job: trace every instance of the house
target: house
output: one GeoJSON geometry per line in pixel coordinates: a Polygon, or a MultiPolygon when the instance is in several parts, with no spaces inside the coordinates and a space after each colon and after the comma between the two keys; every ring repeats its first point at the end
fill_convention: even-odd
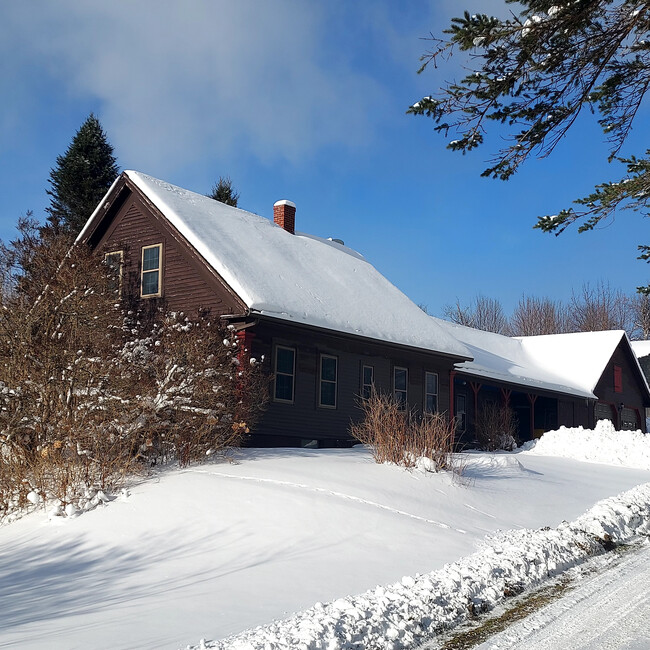
{"type": "Polygon", "coordinates": [[[336,446],[350,443],[349,422],[359,416],[358,399],[374,385],[378,390],[393,392],[406,405],[435,410],[449,410],[451,374],[456,364],[471,358],[466,348],[382,276],[365,258],[340,242],[303,234],[295,230],[295,205],[285,200],[274,205],[274,222],[134,171],[126,171],[117,179],[78,237],[103,255],[113,264],[120,264],[122,291],[174,310],[207,309],[234,324],[255,358],[261,358],[273,379],[270,401],[251,444],[336,446]]]}
{"type": "Polygon", "coordinates": [[[519,440],[526,441],[560,425],[593,427],[598,419],[609,419],[620,429],[646,429],[644,410],[650,404],[648,386],[625,331],[586,332],[524,337],[510,337],[444,322],[447,331],[466,345],[473,358],[457,366],[454,375],[453,387],[456,414],[460,413],[460,428],[468,443],[472,442],[474,420],[481,406],[487,402],[506,404],[517,414],[519,440]]]}
{"type": "Polygon", "coordinates": [[[186,312],[207,310],[231,323],[255,358],[262,358],[272,380],[270,402],[251,440],[251,445],[337,446],[350,444],[349,423],[360,416],[358,400],[372,389],[392,393],[404,408],[452,413],[458,417],[465,436],[471,438],[472,421],[481,400],[496,396],[518,412],[524,439],[538,429],[559,424],[591,424],[602,388],[604,404],[634,412],[650,404],[650,394],[626,339],[612,334],[602,354],[595,355],[604,378],[609,363],[623,379],[624,393],[592,381],[597,369],[586,379],[571,366],[555,372],[548,362],[542,337],[517,340],[458,327],[425,314],[359,254],[336,239],[327,239],[301,233],[295,229],[296,207],[289,201],[279,201],[273,206],[274,222],[135,171],[122,172],[77,238],[120,268],[121,292],[153,305],[186,312]]]}
{"type": "MultiPolygon", "coordinates": [[[[646,340],[642,340],[638,341],[632,341],[631,344],[640,366],[648,383],[650,384],[650,341],[646,340]]],[[[650,430],[650,407],[646,407],[645,411],[646,425],[646,431],[650,430]]]]}

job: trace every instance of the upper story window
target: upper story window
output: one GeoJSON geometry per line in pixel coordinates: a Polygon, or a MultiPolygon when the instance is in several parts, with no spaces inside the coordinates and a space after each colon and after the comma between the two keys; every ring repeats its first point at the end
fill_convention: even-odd
{"type": "Polygon", "coordinates": [[[407,392],[408,382],[408,371],[406,368],[398,367],[394,367],[393,372],[393,389],[394,397],[401,411],[406,409],[408,396],[407,392]]]}
{"type": "Polygon", "coordinates": [[[374,385],[374,367],[369,365],[362,365],[361,390],[361,395],[363,399],[369,399],[372,393],[374,385]]]}
{"type": "Polygon", "coordinates": [[[425,385],[424,408],[426,412],[433,413],[438,410],[438,377],[437,373],[429,372],[425,372],[425,385]]]}
{"type": "Polygon", "coordinates": [[[275,357],[275,370],[274,401],[293,403],[294,399],[295,369],[295,349],[281,346],[277,346],[275,357]]]}
{"type": "Polygon", "coordinates": [[[623,393],[623,388],[622,369],[620,366],[614,366],[614,392],[619,393],[623,393]]]}
{"type": "Polygon", "coordinates": [[[162,243],[150,246],[146,246],[142,248],[141,294],[142,297],[155,297],[161,295],[161,275],[162,253],[162,243]]]}
{"type": "Polygon", "coordinates": [[[121,296],[122,282],[123,258],[123,251],[113,251],[105,254],[104,261],[109,270],[108,288],[121,296]]]}
{"type": "Polygon", "coordinates": [[[336,408],[337,388],[337,371],[338,361],[337,357],[331,355],[321,354],[320,359],[320,379],[319,406],[323,407],[336,408]]]}

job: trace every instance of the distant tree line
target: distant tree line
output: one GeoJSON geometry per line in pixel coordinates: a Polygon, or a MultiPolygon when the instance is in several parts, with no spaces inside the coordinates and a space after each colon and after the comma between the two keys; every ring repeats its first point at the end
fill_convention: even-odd
{"type": "Polygon", "coordinates": [[[574,291],[567,302],[545,297],[523,295],[509,316],[498,299],[479,295],[466,305],[459,302],[444,307],[444,316],[453,322],[478,329],[510,336],[529,336],[562,333],[609,330],[625,330],[632,341],[650,339],[650,296],[637,293],[628,295],[604,282],[585,284],[580,291],[574,291]]]}

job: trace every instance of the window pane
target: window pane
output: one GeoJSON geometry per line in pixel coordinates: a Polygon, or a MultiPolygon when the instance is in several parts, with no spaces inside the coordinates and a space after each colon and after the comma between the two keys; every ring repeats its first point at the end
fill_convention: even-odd
{"type": "Polygon", "coordinates": [[[275,398],[280,400],[293,401],[293,376],[289,375],[277,374],[275,380],[275,398]]]}
{"type": "Polygon", "coordinates": [[[437,374],[428,372],[426,374],[426,387],[425,392],[429,394],[437,394],[438,390],[437,383],[437,378],[438,380],[437,374]]]}
{"type": "Polygon", "coordinates": [[[394,373],[394,387],[396,391],[407,391],[407,373],[406,369],[395,368],[394,373]]]}
{"type": "Polygon", "coordinates": [[[159,268],[159,256],[160,248],[157,246],[149,248],[145,248],[143,251],[143,270],[146,271],[157,269],[159,268]]]}
{"type": "Polygon", "coordinates": [[[107,265],[112,268],[119,268],[122,260],[122,255],[119,251],[115,253],[110,253],[105,256],[105,261],[107,265]]]}
{"type": "Polygon", "coordinates": [[[158,281],[159,275],[158,270],[152,271],[144,272],[142,278],[142,295],[148,295],[157,294],[159,285],[158,281]]]}
{"type": "Polygon", "coordinates": [[[293,375],[294,371],[294,350],[283,348],[277,348],[276,353],[276,372],[293,375]]]}
{"type": "Polygon", "coordinates": [[[327,382],[323,381],[325,382],[321,382],[321,397],[320,401],[321,405],[328,406],[336,406],[336,383],[332,382],[327,382]]]}
{"type": "Polygon", "coordinates": [[[395,391],[395,399],[397,402],[400,410],[405,410],[406,408],[407,399],[407,395],[406,391],[395,391]]]}
{"type": "Polygon", "coordinates": [[[113,252],[105,255],[105,263],[108,268],[108,280],[107,285],[108,289],[118,292],[120,288],[120,282],[122,259],[122,252],[113,252]]]}
{"type": "Polygon", "coordinates": [[[426,397],[426,402],[425,407],[426,411],[432,413],[437,411],[437,395],[427,394],[426,397]]]}
{"type": "Polygon", "coordinates": [[[321,379],[327,381],[336,381],[336,373],[337,359],[330,357],[321,357],[321,379]]]}
{"type": "Polygon", "coordinates": [[[364,366],[363,369],[363,384],[365,385],[369,385],[373,383],[373,370],[374,370],[372,366],[364,366]]]}

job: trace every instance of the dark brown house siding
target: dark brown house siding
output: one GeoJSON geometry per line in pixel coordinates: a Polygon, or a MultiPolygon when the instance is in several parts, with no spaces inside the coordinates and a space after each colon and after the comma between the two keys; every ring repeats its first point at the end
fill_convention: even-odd
{"type": "Polygon", "coordinates": [[[156,210],[140,195],[137,189],[125,184],[119,189],[120,195],[113,204],[114,208],[89,236],[89,244],[102,254],[118,251],[123,252],[122,292],[125,297],[139,299],[142,252],[143,247],[162,244],[161,277],[161,298],[146,298],[142,300],[162,302],[168,309],[193,313],[202,308],[219,315],[245,312],[244,305],[216,274],[209,269],[171,224],[156,214],[156,210]]]}
{"type": "Polygon", "coordinates": [[[454,380],[455,406],[454,415],[458,417],[459,398],[464,397],[465,409],[465,417],[457,419],[465,424],[464,430],[460,430],[458,436],[459,442],[465,446],[472,447],[476,445],[476,416],[486,403],[508,406],[514,412],[517,422],[517,432],[520,443],[540,436],[543,432],[555,429],[559,426],[589,426],[594,400],[541,390],[524,390],[520,385],[501,382],[485,377],[474,376],[457,372],[454,380]]]}
{"type": "Polygon", "coordinates": [[[393,393],[393,367],[398,366],[408,369],[408,408],[422,411],[424,396],[424,372],[438,373],[438,409],[447,413],[449,402],[449,375],[454,361],[443,356],[319,330],[311,329],[271,320],[262,320],[254,328],[255,335],[252,347],[254,356],[264,355],[264,363],[271,379],[270,389],[271,399],[257,429],[265,436],[254,436],[251,442],[256,445],[270,444],[296,446],[315,440],[322,446],[348,445],[352,442],[349,432],[350,422],[359,420],[361,413],[358,402],[362,389],[362,368],[365,364],[374,368],[374,386],[379,392],[393,393]],[[295,388],[293,404],[274,400],[273,374],[277,346],[295,349],[295,388]],[[338,368],[336,409],[319,406],[320,358],[322,354],[336,356],[338,368]]]}
{"type": "Polygon", "coordinates": [[[609,416],[616,428],[630,428],[646,430],[644,408],[650,406],[641,374],[628,343],[624,338],[616,349],[596,386],[594,392],[599,400],[591,415],[593,425],[601,417],[609,416]],[[620,372],[621,387],[616,386],[616,376],[620,372]]]}

